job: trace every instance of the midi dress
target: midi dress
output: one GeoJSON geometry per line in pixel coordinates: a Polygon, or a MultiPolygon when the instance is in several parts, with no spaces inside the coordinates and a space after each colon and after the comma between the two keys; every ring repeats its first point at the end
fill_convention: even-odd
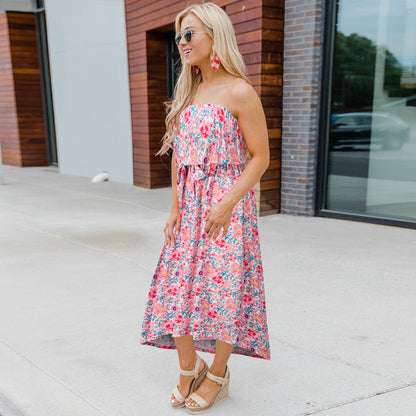
{"type": "Polygon", "coordinates": [[[173,142],[177,172],[177,193],[181,218],[181,226],[174,245],[163,247],[150,287],[140,339],[141,344],[171,349],[176,348],[173,337],[193,335],[195,350],[215,353],[217,340],[233,345],[233,353],[270,360],[270,352],[265,299],[263,273],[257,219],[257,210],[254,190],[250,190],[234,207],[227,235],[222,230],[215,240],[208,239],[205,231],[206,219],[211,207],[216,203],[234,186],[245,167],[245,152],[244,139],[236,117],[224,106],[213,104],[198,104],[186,107],[180,115],[178,134],[173,142]]]}

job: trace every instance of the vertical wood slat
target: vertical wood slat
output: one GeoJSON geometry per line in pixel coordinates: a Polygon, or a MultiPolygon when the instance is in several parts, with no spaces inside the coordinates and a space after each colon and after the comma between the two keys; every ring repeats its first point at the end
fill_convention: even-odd
{"type": "Polygon", "coordinates": [[[282,90],[283,68],[283,31],[284,9],[284,0],[262,0],[262,48],[261,69],[262,87],[260,96],[261,96],[267,119],[270,144],[270,154],[271,162],[268,169],[260,181],[260,213],[263,215],[272,214],[280,212],[280,177],[282,109],[282,90]]]}
{"type": "Polygon", "coordinates": [[[12,61],[9,38],[9,28],[7,14],[0,14],[0,135],[2,155],[2,162],[7,165],[21,166],[22,162],[20,148],[18,123],[16,111],[16,104],[14,90],[14,85],[12,61]]]}
{"type": "MultiPolygon", "coordinates": [[[[176,14],[190,4],[187,0],[174,2],[166,0],[155,2],[125,0],[132,114],[134,165],[134,184],[150,188],[169,185],[168,163],[155,159],[153,155],[157,149],[164,130],[164,115],[162,102],[167,99],[166,76],[166,47],[164,43],[163,34],[169,24],[172,29],[176,14]]],[[[265,110],[269,131],[272,163],[257,187],[261,214],[279,212],[280,181],[281,98],[281,91],[283,43],[282,35],[283,27],[283,0],[269,1],[254,0],[249,2],[241,0],[219,0],[214,2],[224,8],[234,25],[238,43],[254,87],[261,97],[265,110]]]]}
{"type": "Polygon", "coordinates": [[[6,12],[0,16],[1,20],[1,53],[0,58],[2,62],[0,82],[2,101],[0,116],[0,134],[2,138],[3,163],[21,167],[34,166],[47,166],[47,152],[45,127],[41,88],[41,80],[39,62],[35,17],[33,13],[6,12]]]}

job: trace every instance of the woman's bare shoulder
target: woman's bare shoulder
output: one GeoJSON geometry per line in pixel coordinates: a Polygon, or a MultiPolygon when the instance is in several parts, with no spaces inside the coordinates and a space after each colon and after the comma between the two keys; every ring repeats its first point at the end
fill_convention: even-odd
{"type": "Polygon", "coordinates": [[[241,78],[238,78],[233,81],[233,85],[231,89],[231,99],[236,113],[241,113],[248,108],[250,108],[254,105],[258,105],[260,102],[258,95],[254,88],[245,80],[241,78]]]}

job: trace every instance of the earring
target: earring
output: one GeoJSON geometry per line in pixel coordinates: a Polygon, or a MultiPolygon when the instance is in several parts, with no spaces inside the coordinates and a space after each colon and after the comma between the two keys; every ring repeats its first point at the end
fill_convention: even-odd
{"type": "Polygon", "coordinates": [[[199,68],[200,67],[196,66],[194,68],[194,74],[196,77],[199,73],[199,68]]]}
{"type": "Polygon", "coordinates": [[[220,61],[217,55],[212,51],[210,55],[210,61],[212,70],[215,72],[218,70],[220,65],[220,61]]]}

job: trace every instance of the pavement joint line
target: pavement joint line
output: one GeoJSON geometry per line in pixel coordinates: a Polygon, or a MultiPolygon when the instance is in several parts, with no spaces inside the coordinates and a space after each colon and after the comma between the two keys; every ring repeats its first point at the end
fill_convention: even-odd
{"type": "Polygon", "coordinates": [[[307,416],[316,414],[324,412],[332,409],[351,404],[356,402],[365,400],[373,397],[378,396],[389,393],[399,390],[407,388],[416,386],[416,381],[412,381],[414,382],[409,382],[402,385],[397,386],[365,395],[361,396],[342,402],[330,405],[323,408],[311,411],[307,411],[306,413],[302,412],[302,413],[295,415],[298,416],[307,416]]]}
{"type": "MultiPolygon", "coordinates": [[[[149,211],[153,211],[162,214],[160,213],[166,214],[166,211],[156,209],[139,203],[127,201],[122,199],[114,198],[109,197],[98,194],[92,194],[86,191],[78,190],[66,189],[66,193],[79,194],[87,195],[89,197],[95,197],[101,199],[113,201],[125,204],[136,206],[144,209],[149,211]]],[[[36,182],[31,182],[30,185],[48,189],[56,189],[55,182],[50,186],[46,185],[36,182]]],[[[18,182],[23,185],[25,185],[28,183],[18,182]]],[[[84,182],[87,184],[90,182],[84,182]]],[[[128,184],[120,183],[126,185],[128,184]]]]}
{"type": "MultiPolygon", "coordinates": [[[[37,218],[23,210],[12,208],[8,205],[0,202],[0,209],[2,209],[5,211],[10,212],[14,214],[20,215],[31,219],[36,218],[37,220],[37,218]]],[[[160,218],[155,218],[153,219],[148,219],[141,221],[143,222],[138,223],[137,220],[126,223],[124,224],[127,225],[139,226],[143,223],[147,225],[148,225],[153,223],[158,224],[160,220],[160,218]]],[[[165,212],[163,216],[165,219],[165,212]]]]}
{"type": "Polygon", "coordinates": [[[111,416],[103,410],[90,400],[79,392],[65,383],[61,380],[44,369],[37,364],[15,349],[9,344],[4,340],[0,338],[0,341],[4,346],[36,368],[44,374],[58,383],[66,389],[87,403],[94,408],[104,416],[111,416]]]}

